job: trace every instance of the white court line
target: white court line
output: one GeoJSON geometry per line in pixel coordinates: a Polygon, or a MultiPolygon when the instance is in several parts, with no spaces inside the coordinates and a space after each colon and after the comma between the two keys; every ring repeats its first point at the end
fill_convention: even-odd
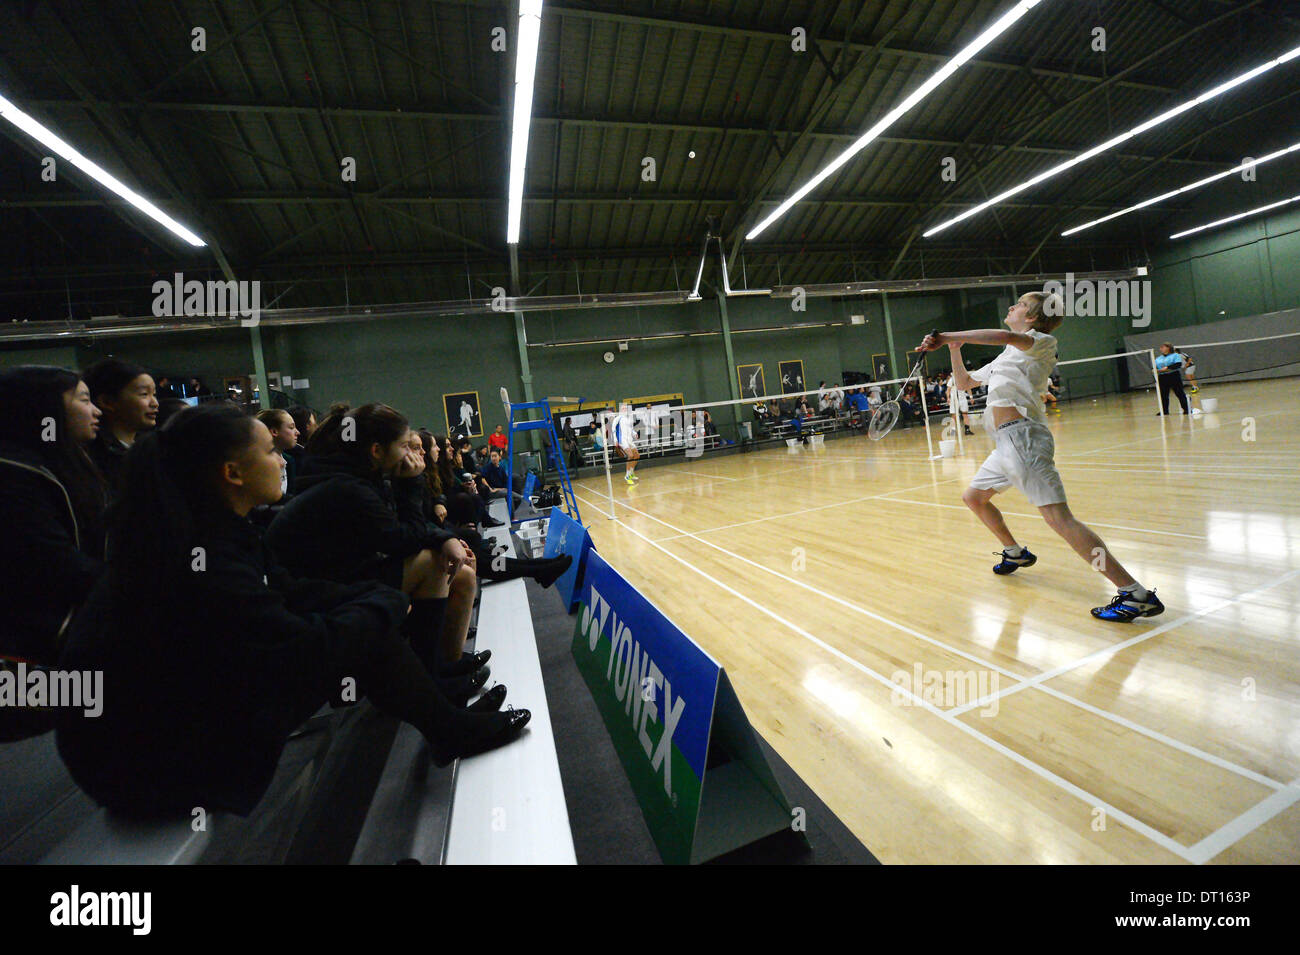
{"type": "MultiPolygon", "coordinates": [[[[689,533],[683,533],[679,536],[690,537],[728,556],[759,569],[832,602],[963,658],[1016,680],[1019,685],[1027,682],[1023,676],[959,649],[941,640],[931,637],[850,601],[824,591],[689,533]]],[[[1066,702],[1183,752],[1272,788],[1280,788],[1283,784],[1253,771],[1120,716],[1100,709],[1053,688],[1039,686],[1038,689],[1066,702]]],[[[667,522],[624,504],[625,508],[656,521],[673,530],[680,530],[667,522]]],[[[956,716],[966,712],[977,704],[970,704],[947,711],[956,716]]]]}
{"type": "MultiPolygon", "coordinates": [[[[1181,429],[1172,435],[1162,434],[1147,438],[1080,452],[1074,452],[1075,455],[1087,455],[1094,454],[1120,447],[1126,447],[1136,444],[1146,443],[1180,437],[1200,432],[1194,430],[1185,430],[1181,429]]],[[[1285,413],[1294,413],[1289,409],[1248,416],[1258,419],[1285,413]]],[[[1201,428],[1201,432],[1209,430],[1223,430],[1201,428]]],[[[1222,411],[1215,414],[1222,414],[1222,411]]]]}
{"type": "Polygon", "coordinates": [[[1265,799],[1194,845],[1189,850],[1196,865],[1208,862],[1220,853],[1300,800],[1300,778],[1265,799]]]}
{"type": "Polygon", "coordinates": [[[1300,568],[1289,572],[1271,582],[1231,598],[1224,598],[1199,611],[1189,613],[1113,646],[1100,649],[1073,662],[1039,674],[1011,687],[957,708],[955,712],[962,713],[978,706],[985,706],[989,703],[1056,677],[1091,662],[1101,659],[1166,632],[1192,620],[1214,613],[1285,583],[1300,575],[1300,568]]]}
{"type": "MultiPolygon", "coordinates": [[[[1175,472],[1191,474],[1202,473],[1238,473],[1272,475],[1279,474],[1295,474],[1295,468],[1286,464],[1267,465],[1260,461],[1247,461],[1241,467],[1237,467],[1228,462],[1216,464],[1172,460],[1168,464],[1154,469],[1163,472],[1175,472]]],[[[1132,470],[1136,472],[1152,470],[1151,465],[1158,462],[1149,457],[1131,462],[1099,463],[1101,462],[1065,460],[1056,462],[1060,467],[1099,468],[1116,471],[1132,470]]],[[[1226,451],[1223,457],[1232,457],[1226,451]]]]}
{"type": "Polygon", "coordinates": [[[1098,471],[1111,474],[1141,474],[1146,473],[1193,478],[1198,477],[1207,477],[1211,478],[1237,476],[1247,479],[1259,479],[1264,480],[1294,475],[1294,470],[1267,471],[1242,469],[1188,470],[1176,467],[1162,468],[1139,468],[1124,466],[1081,464],[1066,462],[1057,462],[1059,469],[1070,469],[1076,471],[1098,471]]]}
{"type": "MultiPolygon", "coordinates": [[[[1088,525],[1136,532],[1203,540],[1208,540],[1208,536],[1173,532],[1162,531],[1146,528],[1139,528],[1093,521],[1086,521],[1088,525]]],[[[968,511],[969,509],[963,505],[953,505],[923,501],[885,497],[886,501],[968,511]]],[[[1001,512],[1007,516],[1035,519],[1042,516],[1006,511],[1001,512]]]]}
{"type": "MultiPolygon", "coordinates": [[[[944,481],[927,483],[908,488],[897,489],[893,491],[851,499],[761,518],[703,529],[692,532],[686,532],[648,514],[644,515],[679,532],[660,541],[676,539],[680,537],[706,533],[795,516],[821,510],[882,498],[887,494],[914,491],[963,479],[961,478],[952,478],[944,481]]],[[[615,502],[637,513],[642,513],[620,501],[615,502]]]]}
{"type": "MultiPolygon", "coordinates": [[[[832,460],[810,461],[798,466],[749,475],[737,478],[705,474],[701,476],[716,477],[723,480],[735,482],[750,481],[764,479],[780,474],[805,470],[810,467],[821,466],[829,464],[845,464],[844,460],[832,460]]],[[[687,488],[676,488],[664,491],[645,493],[638,492],[638,497],[642,498],[660,496],[666,494],[681,493],[687,488]]],[[[589,489],[608,500],[608,495],[594,488],[587,488],[583,485],[576,485],[589,489]]],[[[615,469],[611,467],[611,473],[615,469]]]]}
{"type": "Polygon", "coordinates": [[[951,716],[900,685],[893,682],[723,583],[619,520],[620,525],[649,544],[690,569],[693,575],[708,580],[862,673],[871,679],[911,699],[912,703],[940,718],[953,727],[1084,802],[1090,807],[1103,809],[1109,817],[1116,819],[1187,862],[1194,862],[1190,850],[1158,830],[1000,743],[982,734],[970,725],[951,716]]]}

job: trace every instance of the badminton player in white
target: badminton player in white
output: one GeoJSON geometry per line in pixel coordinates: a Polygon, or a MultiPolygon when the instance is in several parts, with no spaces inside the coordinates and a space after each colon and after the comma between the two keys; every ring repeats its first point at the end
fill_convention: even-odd
{"type": "Polygon", "coordinates": [[[757,382],[762,370],[761,367],[751,375],[749,383],[750,397],[758,397],[758,391],[757,382]]]}
{"type": "Polygon", "coordinates": [[[474,433],[473,423],[473,419],[475,412],[473,406],[465,400],[462,400],[459,409],[459,416],[464,435],[467,437],[474,433]]]}
{"type": "Polygon", "coordinates": [[[1004,321],[1009,330],[979,330],[926,336],[919,349],[929,351],[948,345],[957,387],[967,392],[981,383],[988,386],[985,426],[997,444],[963,494],[963,500],[1005,547],[993,573],[1004,575],[1034,564],[1038,558],[1016,541],[991,497],[1014,485],[1037,507],[1048,526],[1065,540],[1079,556],[1101,571],[1119,590],[1108,605],[1091,609],[1092,615],[1100,619],[1125,622],[1162,613],[1165,609],[1153,590],[1146,590],[1127,572],[1096,533],[1072,515],[1054,459],[1054,439],[1048,427],[1041,397],[1056,361],[1057,341],[1050,333],[1063,322],[1063,307],[1059,297],[1031,291],[1012,304],[1004,321]],[[963,344],[1005,345],[1003,352],[988,365],[968,374],[960,355],[963,344]]]}
{"type": "Polygon", "coordinates": [[[631,405],[623,402],[613,422],[613,444],[619,454],[625,458],[626,462],[625,482],[631,485],[636,484],[639,480],[635,473],[636,464],[640,456],[636,446],[634,421],[631,405]]]}

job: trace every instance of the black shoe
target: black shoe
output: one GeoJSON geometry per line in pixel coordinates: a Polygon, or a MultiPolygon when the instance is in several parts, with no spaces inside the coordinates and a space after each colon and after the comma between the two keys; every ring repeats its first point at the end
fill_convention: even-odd
{"type": "Polygon", "coordinates": [[[506,522],[489,517],[482,521],[482,526],[485,528],[492,528],[504,526],[506,522]]]}
{"type": "Polygon", "coordinates": [[[472,674],[480,668],[486,665],[492,654],[492,650],[485,650],[475,653],[463,653],[459,659],[441,667],[439,675],[443,677],[449,677],[466,676],[472,674]]]}
{"type": "Polygon", "coordinates": [[[463,707],[483,687],[490,675],[490,667],[482,667],[471,675],[445,678],[440,678],[437,682],[448,699],[454,706],[463,707]]]}
{"type": "Polygon", "coordinates": [[[558,578],[568,570],[572,563],[572,556],[565,554],[553,559],[553,568],[539,573],[534,577],[543,588],[550,588],[558,578]]]}
{"type": "Polygon", "coordinates": [[[973,435],[974,433],[969,427],[965,427],[964,430],[964,434],[967,435],[973,435]]]}
{"type": "Polygon", "coordinates": [[[512,708],[502,713],[484,714],[477,715],[475,722],[482,726],[481,734],[476,732],[469,738],[453,744],[444,744],[433,751],[433,760],[436,766],[444,767],[455,759],[479,754],[502,746],[517,739],[531,717],[530,711],[525,709],[516,710],[512,708]]]}
{"type": "Polygon", "coordinates": [[[504,684],[497,684],[485,692],[476,700],[465,708],[471,712],[490,713],[499,711],[504,703],[508,691],[504,684]]]}

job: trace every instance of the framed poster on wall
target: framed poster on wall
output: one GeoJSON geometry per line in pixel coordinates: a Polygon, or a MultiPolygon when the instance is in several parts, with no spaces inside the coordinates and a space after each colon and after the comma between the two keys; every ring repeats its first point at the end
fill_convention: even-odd
{"type": "Polygon", "coordinates": [[[872,380],[877,382],[887,380],[891,378],[888,358],[887,354],[882,353],[871,355],[872,380]]]}
{"type": "Polygon", "coordinates": [[[809,390],[805,383],[803,365],[802,360],[789,360],[779,362],[779,372],[781,379],[781,394],[789,394],[801,392],[809,390]]]}
{"type": "Polygon", "coordinates": [[[913,365],[917,362],[918,358],[922,359],[920,374],[923,382],[928,375],[928,363],[929,353],[921,353],[914,351],[905,351],[900,357],[899,373],[900,377],[908,374],[912,369],[913,365]]]}
{"type": "Polygon", "coordinates": [[[766,394],[766,389],[763,366],[759,364],[737,365],[740,391],[742,398],[753,399],[766,394]]]}
{"type": "Polygon", "coordinates": [[[475,390],[471,392],[444,394],[443,399],[449,435],[454,437],[458,435],[472,438],[482,436],[482,424],[478,394],[475,390]]]}

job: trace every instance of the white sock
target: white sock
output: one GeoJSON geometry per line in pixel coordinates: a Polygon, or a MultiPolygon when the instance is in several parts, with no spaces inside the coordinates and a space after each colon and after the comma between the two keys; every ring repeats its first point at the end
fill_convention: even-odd
{"type": "Polygon", "coordinates": [[[1119,588],[1119,592],[1129,594],[1141,602],[1146,602],[1150,596],[1150,592],[1137,583],[1126,587],[1119,588]]]}
{"type": "Polygon", "coordinates": [[[1023,552],[1023,548],[1020,544],[1015,546],[1006,548],[1004,550],[1005,555],[1009,557],[1016,558],[1020,557],[1023,552]]]}

